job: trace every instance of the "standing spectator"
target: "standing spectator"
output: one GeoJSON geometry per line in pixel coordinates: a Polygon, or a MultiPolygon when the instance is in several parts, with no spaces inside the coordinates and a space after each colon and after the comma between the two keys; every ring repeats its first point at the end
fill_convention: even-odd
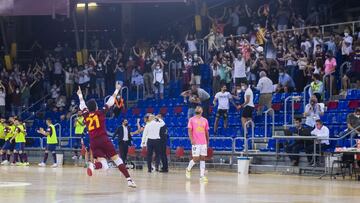
{"type": "Polygon", "coordinates": [[[246,70],[245,72],[246,67],[245,63],[245,59],[242,55],[242,53],[238,53],[236,59],[235,57],[233,53],[234,52],[229,52],[231,53],[233,58],[234,58],[233,63],[234,71],[234,75],[233,75],[235,86],[240,86],[241,82],[243,82],[247,80],[246,77],[246,70]]]}
{"type": "Polygon", "coordinates": [[[30,86],[27,81],[21,89],[21,101],[22,105],[25,109],[29,107],[30,93],[31,88],[32,88],[37,81],[35,80],[30,86]]]}
{"type": "Polygon", "coordinates": [[[217,93],[220,88],[220,84],[219,69],[220,64],[217,60],[216,58],[218,57],[214,56],[213,59],[212,63],[210,64],[212,72],[212,90],[213,95],[217,93]]]}
{"type": "Polygon", "coordinates": [[[334,87],[332,89],[333,92],[330,94],[333,94],[336,87],[334,79],[334,77],[333,73],[335,73],[335,71],[337,64],[336,60],[333,56],[331,51],[328,51],[326,54],[326,59],[324,64],[325,68],[325,75],[330,75],[330,81],[327,77],[326,80],[326,88],[329,93],[330,89],[330,86],[334,87]]]}
{"type": "Polygon", "coordinates": [[[196,54],[194,56],[194,61],[192,67],[191,83],[194,84],[198,85],[199,87],[201,84],[201,64],[205,63],[204,62],[201,57],[196,54]]]}
{"type": "Polygon", "coordinates": [[[214,127],[214,133],[217,134],[218,126],[220,117],[223,117],[224,121],[224,128],[226,129],[228,126],[228,118],[229,104],[230,100],[232,102],[234,106],[236,106],[232,99],[232,95],[227,91],[226,86],[227,85],[223,85],[221,89],[221,91],[216,94],[213,102],[214,106],[217,106],[217,100],[219,104],[218,107],[215,120],[214,127]]]}
{"type": "Polygon", "coordinates": [[[121,126],[117,128],[112,138],[113,139],[115,139],[116,136],[118,138],[119,150],[120,157],[124,162],[126,165],[127,161],[128,146],[130,146],[132,141],[130,127],[129,128],[127,119],[124,119],[121,126]]]}
{"type": "Polygon", "coordinates": [[[18,87],[16,87],[11,96],[11,99],[12,103],[11,101],[12,116],[17,116],[19,117],[21,113],[21,95],[20,88],[18,87]]]}
{"type": "Polygon", "coordinates": [[[256,89],[260,91],[259,106],[259,108],[257,114],[259,117],[262,113],[265,105],[268,109],[271,108],[272,104],[272,99],[273,87],[273,83],[267,76],[265,71],[262,71],[259,73],[260,79],[258,82],[256,89]]]}
{"type": "Polygon", "coordinates": [[[6,90],[1,80],[0,83],[0,114],[1,118],[5,118],[6,112],[6,99],[5,101],[6,95],[6,90]]]}
{"type": "Polygon", "coordinates": [[[293,79],[293,78],[289,77],[291,76],[287,74],[283,68],[280,68],[279,71],[279,83],[277,87],[277,91],[280,92],[287,92],[285,93],[293,92],[295,88],[295,83],[293,79]]]}
{"type": "Polygon", "coordinates": [[[153,80],[153,72],[152,65],[153,63],[149,56],[147,57],[145,61],[143,77],[144,78],[145,96],[147,98],[152,97],[153,95],[153,84],[152,86],[153,80]]]}
{"type": "Polygon", "coordinates": [[[304,118],[305,116],[306,118],[305,124],[310,127],[314,127],[315,125],[316,120],[320,119],[320,115],[321,117],[324,113],[324,111],[323,109],[318,102],[317,97],[314,95],[312,95],[310,99],[310,103],[305,106],[304,118]]]}
{"type": "Polygon", "coordinates": [[[196,45],[197,41],[192,34],[187,34],[185,40],[186,45],[187,43],[188,53],[193,54],[197,53],[197,49],[196,45]]]}
{"type": "Polygon", "coordinates": [[[61,61],[60,63],[60,59],[56,59],[54,65],[53,76],[54,74],[54,82],[58,84],[61,84],[62,82],[61,77],[62,79],[62,73],[63,67],[61,61]]]}
{"type": "Polygon", "coordinates": [[[122,62],[118,62],[120,63],[116,64],[114,72],[115,73],[115,77],[116,83],[117,81],[120,85],[124,86],[123,83],[124,85],[126,77],[125,74],[126,74],[124,66],[122,62]]]}
{"type": "Polygon", "coordinates": [[[357,84],[357,89],[360,89],[360,46],[357,46],[351,60],[351,69],[346,72],[342,79],[343,94],[345,94],[347,89],[351,88],[351,83],[356,82],[357,84]]]}
{"type": "Polygon", "coordinates": [[[201,105],[201,101],[199,97],[198,93],[195,89],[195,91],[191,90],[188,90],[181,93],[181,96],[184,97],[184,101],[186,101],[187,102],[186,98],[187,99],[188,97],[188,106],[187,118],[190,119],[195,114],[195,110],[196,106],[197,106],[201,105]]]}
{"type": "Polygon", "coordinates": [[[68,70],[64,70],[65,74],[65,85],[66,97],[69,98],[72,96],[74,85],[75,73],[74,75],[73,70],[70,66],[68,70]]]}
{"type": "MultiPolygon", "coordinates": [[[[241,83],[241,90],[245,92],[244,97],[244,102],[243,104],[238,106],[237,109],[241,109],[243,110],[242,113],[241,120],[243,128],[244,130],[246,127],[245,125],[247,121],[252,120],[252,116],[254,109],[255,106],[253,100],[254,100],[253,93],[253,92],[247,82],[246,81],[241,83]]],[[[245,134],[244,136],[246,136],[245,134]]]]}
{"type": "Polygon", "coordinates": [[[160,133],[160,129],[166,124],[161,120],[156,119],[154,115],[149,116],[149,121],[146,125],[143,132],[143,138],[142,140],[147,142],[142,142],[142,147],[146,146],[147,148],[147,160],[148,172],[151,173],[152,171],[152,166],[153,152],[154,154],[154,151],[156,156],[160,156],[161,152],[160,133]]]}
{"type": "Polygon", "coordinates": [[[350,54],[353,52],[352,47],[353,42],[353,38],[350,34],[349,30],[347,29],[344,30],[344,35],[341,48],[342,56],[342,61],[349,61],[350,59],[350,54]]]}
{"type": "Polygon", "coordinates": [[[164,70],[163,72],[164,65],[161,61],[160,59],[159,61],[153,64],[153,83],[155,91],[156,98],[158,98],[159,95],[161,100],[162,98],[163,100],[164,86],[164,70]]]}
{"type": "MultiPolygon", "coordinates": [[[[317,140],[316,147],[316,152],[312,151],[314,150],[314,146],[312,145],[306,146],[308,147],[304,150],[307,154],[316,153],[318,154],[320,150],[320,149],[325,150],[329,147],[330,143],[328,139],[329,137],[329,129],[325,126],[324,126],[322,121],[319,119],[317,119],[316,122],[315,128],[311,131],[311,135],[315,136],[321,140],[317,140]]],[[[308,156],[307,158],[310,165],[316,166],[317,160],[313,160],[313,156],[308,156]]]]}
{"type": "Polygon", "coordinates": [[[313,74],[312,77],[313,82],[310,83],[309,93],[310,97],[311,95],[315,95],[317,98],[318,102],[322,102],[323,91],[324,91],[323,83],[320,79],[320,75],[318,74],[313,74]]]}
{"type": "Polygon", "coordinates": [[[226,84],[227,88],[227,89],[231,89],[230,85],[231,83],[231,79],[230,74],[232,69],[231,68],[228,64],[226,60],[226,59],[223,58],[222,61],[222,63],[219,68],[220,84],[226,84]]]}
{"type": "Polygon", "coordinates": [[[195,116],[190,118],[188,124],[188,133],[189,137],[192,147],[192,160],[190,160],[189,164],[186,170],[186,175],[187,179],[191,179],[191,170],[196,163],[200,161],[200,179],[203,183],[209,181],[205,175],[205,158],[207,155],[207,151],[209,143],[209,126],[208,121],[206,118],[202,117],[202,107],[198,106],[195,111],[195,116]]]}
{"type": "Polygon", "coordinates": [[[192,92],[196,92],[200,100],[202,108],[203,108],[203,116],[208,119],[209,117],[210,111],[209,113],[210,107],[210,94],[208,93],[203,89],[198,86],[199,85],[192,84],[191,89],[192,92]]]}

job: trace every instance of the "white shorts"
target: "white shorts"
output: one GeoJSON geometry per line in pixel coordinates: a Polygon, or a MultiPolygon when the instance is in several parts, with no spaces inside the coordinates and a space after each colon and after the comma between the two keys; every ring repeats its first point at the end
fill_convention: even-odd
{"type": "Polygon", "coordinates": [[[204,145],[192,145],[192,156],[195,157],[203,156],[207,156],[207,146],[206,144],[204,145]]]}

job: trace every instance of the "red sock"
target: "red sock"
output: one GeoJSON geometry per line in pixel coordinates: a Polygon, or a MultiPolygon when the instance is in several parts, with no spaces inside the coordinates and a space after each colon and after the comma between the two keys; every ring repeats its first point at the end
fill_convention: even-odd
{"type": "Polygon", "coordinates": [[[118,168],[120,171],[125,177],[125,178],[129,178],[130,176],[127,169],[126,168],[125,164],[120,164],[118,167],[118,168]]]}
{"type": "Polygon", "coordinates": [[[95,167],[93,168],[97,169],[101,169],[102,167],[102,163],[100,162],[95,162],[94,166],[95,164],[95,167]]]}

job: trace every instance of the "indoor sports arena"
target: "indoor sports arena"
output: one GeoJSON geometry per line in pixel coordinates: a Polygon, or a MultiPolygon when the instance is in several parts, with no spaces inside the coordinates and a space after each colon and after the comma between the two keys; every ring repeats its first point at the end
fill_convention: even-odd
{"type": "Polygon", "coordinates": [[[164,203],[271,202],[357,202],[360,197],[360,69],[360,1],[355,0],[0,0],[0,202],[89,203],[95,202],[164,203]]]}

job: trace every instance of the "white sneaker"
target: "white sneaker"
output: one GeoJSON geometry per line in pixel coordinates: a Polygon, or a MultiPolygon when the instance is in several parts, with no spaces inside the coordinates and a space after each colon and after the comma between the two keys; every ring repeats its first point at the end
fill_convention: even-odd
{"type": "Polygon", "coordinates": [[[206,183],[208,182],[208,178],[206,176],[202,176],[200,179],[201,182],[206,183]]]}
{"type": "Polygon", "coordinates": [[[1,165],[9,165],[9,161],[7,160],[5,160],[1,162],[1,165]]]}
{"type": "Polygon", "coordinates": [[[90,162],[88,164],[87,170],[87,174],[88,176],[92,176],[95,169],[94,168],[94,164],[90,162]]]}
{"type": "Polygon", "coordinates": [[[186,174],[185,174],[187,179],[190,179],[191,177],[191,170],[190,172],[187,168],[186,170],[186,174]]]}
{"type": "Polygon", "coordinates": [[[59,166],[55,163],[50,167],[55,168],[57,168],[59,166]]]}
{"type": "Polygon", "coordinates": [[[127,181],[128,187],[132,188],[136,188],[137,187],[134,181],[130,180],[127,181]]]}
{"type": "Polygon", "coordinates": [[[42,162],[37,165],[40,167],[46,167],[46,164],[43,162],[42,162]]]}
{"type": "Polygon", "coordinates": [[[78,157],[74,155],[72,158],[72,160],[74,160],[78,159],[78,157]]]}

